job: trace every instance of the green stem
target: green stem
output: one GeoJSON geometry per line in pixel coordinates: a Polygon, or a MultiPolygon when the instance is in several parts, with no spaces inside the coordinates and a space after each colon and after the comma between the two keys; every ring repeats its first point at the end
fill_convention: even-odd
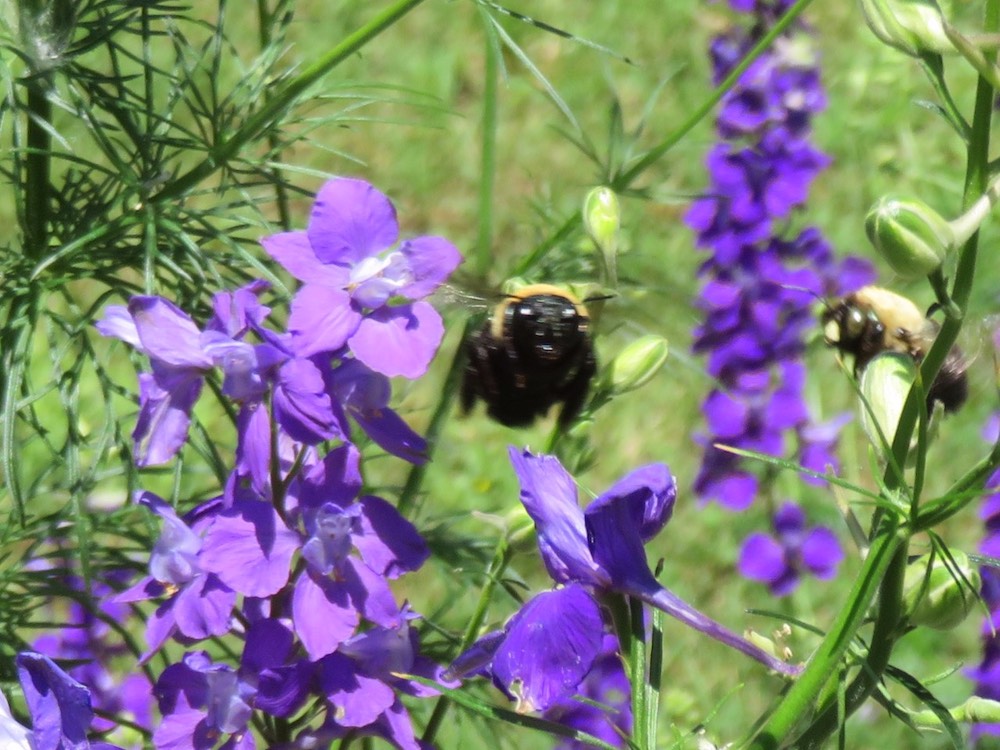
{"type": "MultiPolygon", "coordinates": [[[[640,176],[660,159],[708,115],[750,66],[788,27],[813,0],[798,0],[758,42],[700,106],[693,111],[686,121],[662,141],[651,149],[628,169],[615,175],[608,187],[616,192],[623,193],[640,176]]],[[[554,248],[570,237],[580,224],[582,219],[581,210],[576,210],[552,235],[519,261],[512,275],[521,276],[534,267],[554,248]]]]}
{"type": "Polygon", "coordinates": [[[647,648],[643,602],[630,596],[628,601],[631,635],[628,656],[629,677],[632,691],[633,739],[635,746],[641,750],[652,750],[655,746],[655,735],[650,733],[649,708],[650,693],[647,686],[647,648]]]}
{"type": "Polygon", "coordinates": [[[810,659],[803,672],[785,694],[767,720],[748,744],[755,750],[772,750],[783,746],[802,718],[809,715],[817,698],[832,677],[838,673],[840,662],[851,644],[886,573],[901,550],[905,550],[906,533],[887,518],[883,523],[874,539],[845,605],[839,612],[827,635],[810,659]]]}
{"type": "Polygon", "coordinates": [[[244,147],[269,128],[314,84],[334,68],[396,22],[423,0],[397,0],[394,4],[378,15],[370,22],[347,37],[297,76],[291,79],[234,133],[210,149],[207,156],[193,168],[168,184],[150,200],[156,202],[171,200],[182,196],[229,161],[244,147]]]}
{"type": "MultiPolygon", "coordinates": [[[[286,231],[291,228],[291,217],[288,194],[281,170],[275,169],[270,172],[274,180],[274,188],[279,220],[279,226],[286,231]]],[[[269,10],[267,0],[257,0],[258,26],[258,41],[261,52],[264,53],[272,43],[272,28],[277,14],[269,10]]],[[[278,135],[269,127],[267,138],[269,149],[269,157],[273,158],[280,153],[278,135]]],[[[271,97],[269,89],[264,88],[264,102],[266,103],[271,97]]]]}
{"type": "MultiPolygon", "coordinates": [[[[481,143],[482,148],[478,203],[478,228],[475,246],[474,270],[478,279],[485,278],[492,264],[493,207],[496,172],[496,163],[498,120],[498,93],[500,49],[495,33],[488,33],[485,46],[483,104],[481,143]]],[[[484,10],[484,22],[488,30],[492,30],[492,21],[484,10]]]]}
{"type": "Polygon", "coordinates": [[[36,261],[46,256],[48,245],[48,228],[51,193],[50,173],[51,169],[51,135],[47,126],[51,122],[52,106],[48,96],[50,78],[44,74],[37,74],[27,82],[27,106],[28,112],[26,145],[27,151],[25,162],[25,206],[24,247],[26,255],[36,261]]]}

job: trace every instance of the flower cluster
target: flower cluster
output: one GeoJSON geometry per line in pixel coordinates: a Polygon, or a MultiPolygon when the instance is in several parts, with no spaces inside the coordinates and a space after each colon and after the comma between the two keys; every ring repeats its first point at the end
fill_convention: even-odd
{"type": "MultiPolygon", "coordinates": [[[[704,460],[695,485],[700,497],[717,500],[735,511],[747,508],[757,493],[757,479],[737,457],[712,447],[715,442],[774,455],[785,455],[787,432],[796,435],[804,465],[820,472],[833,461],[826,435],[816,435],[802,396],[805,374],[801,360],[806,332],[815,324],[811,310],[815,297],[842,293],[869,280],[870,268],[854,258],[839,264],[817,229],[808,227],[790,239],[781,236],[783,222],[805,201],[810,183],[829,160],[808,142],[811,117],[826,104],[813,56],[797,37],[783,36],[745,72],[738,84],[724,99],[716,126],[722,139],[706,159],[712,185],[688,212],[687,222],[697,234],[697,245],[712,253],[698,271],[703,280],[699,305],[706,317],[695,333],[694,350],[707,355],[707,370],[718,382],[703,405],[708,431],[704,460]]],[[[781,9],[773,3],[732,3],[736,9],[750,12],[755,22],[750,30],[737,30],[713,40],[711,54],[717,84],[753,45],[769,15],[781,9]]]]}
{"type": "MultiPolygon", "coordinates": [[[[810,226],[789,237],[784,234],[788,218],[805,202],[811,182],[830,160],[808,142],[812,117],[826,105],[816,62],[801,28],[778,38],[771,49],[755,60],[723,101],[716,125],[721,140],[706,157],[711,184],[704,197],[693,202],[686,221],[697,234],[697,245],[711,253],[698,270],[702,281],[699,303],[705,319],[695,332],[694,350],[707,356],[707,370],[717,382],[702,405],[708,431],[698,439],[706,447],[694,490],[705,500],[714,500],[735,511],[747,509],[758,493],[758,477],[742,458],[714,447],[719,444],[777,456],[788,455],[793,440],[798,462],[820,473],[836,463],[832,452],[842,420],[813,423],[804,400],[805,369],[801,360],[808,331],[815,325],[812,309],[815,298],[843,293],[868,281],[872,272],[865,262],[851,258],[839,263],[818,230],[810,226]]],[[[790,3],[730,1],[733,8],[749,15],[750,27],[736,29],[712,40],[711,54],[716,84],[722,80],[790,3]]]]}
{"type": "Polygon", "coordinates": [[[145,663],[173,640],[189,650],[161,672],[152,690],[162,717],[152,734],[155,748],[208,747],[225,738],[225,748],[255,748],[250,726],[279,728],[306,709],[314,720],[268,742],[325,743],[349,734],[379,736],[404,749],[419,746],[400,694],[426,696],[432,692],[401,674],[440,679],[439,669],[421,656],[412,620],[418,616],[396,600],[389,582],[420,567],[430,552],[417,530],[389,502],[363,491],[359,449],[353,444],[350,418],[378,447],[414,463],[425,460],[425,443],[389,406],[391,376],[418,377],[425,372],[444,332],[439,314],[424,300],[460,263],[459,251],[441,237],[418,237],[396,245],[399,233],[394,207],[382,193],[360,180],[338,179],[326,183],[318,193],[307,229],[265,237],[263,247],[303,284],[292,299],[286,331],[275,329],[260,298],[269,288],[263,281],[214,296],[212,317],[202,326],[168,300],[152,296],[134,296],[126,306],[109,307],[97,327],[103,334],[124,340],[149,358],[151,372],[140,374],[140,411],[134,435],[136,463],[149,466],[170,460],[187,442],[191,413],[208,375],[221,374],[221,393],[232,401],[238,414],[235,464],[221,494],[182,514],[152,492],[139,492],[135,500],[160,520],[161,532],[149,559],[149,574],[112,599],[116,606],[155,602],[155,609],[147,619],[145,663]],[[218,661],[218,652],[191,648],[200,642],[225,636],[239,662],[218,661]]]}

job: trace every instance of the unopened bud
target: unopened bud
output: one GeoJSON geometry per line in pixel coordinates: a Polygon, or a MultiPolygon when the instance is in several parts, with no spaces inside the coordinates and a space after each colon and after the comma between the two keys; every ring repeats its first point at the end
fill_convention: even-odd
{"type": "Polygon", "coordinates": [[[863,370],[860,381],[860,390],[867,404],[867,408],[863,406],[861,410],[861,423],[866,434],[874,446],[883,446],[879,434],[879,429],[888,444],[892,444],[907,395],[916,377],[917,367],[913,358],[902,353],[886,352],[874,357],[863,370]]]}
{"type": "Polygon", "coordinates": [[[944,29],[944,21],[941,9],[935,0],[861,0],[861,6],[869,29],[884,43],[908,55],[917,57],[926,52],[949,53],[955,50],[944,29]]]}
{"type": "Polygon", "coordinates": [[[606,389],[613,395],[619,395],[639,388],[651,379],[659,370],[667,359],[669,346],[666,339],[651,333],[633,341],[623,348],[601,372],[601,386],[606,389]]]}
{"type": "Polygon", "coordinates": [[[980,575],[977,567],[971,565],[967,556],[959,551],[952,551],[950,560],[937,553],[924,555],[908,564],[904,581],[903,606],[911,624],[929,627],[938,630],[948,630],[960,624],[975,605],[980,584],[980,575]]]}
{"type": "Polygon", "coordinates": [[[602,186],[591,189],[585,198],[582,212],[584,224],[588,234],[600,250],[605,271],[605,282],[613,287],[617,287],[617,256],[620,250],[619,235],[621,220],[621,211],[617,195],[608,187],[602,186]]]}
{"type": "Polygon", "coordinates": [[[937,270],[943,261],[956,245],[956,238],[953,228],[942,216],[925,204],[918,200],[885,196],[870,209],[865,221],[867,235],[873,245],[900,276],[909,279],[924,277],[937,270]]]}
{"type": "Polygon", "coordinates": [[[30,64],[35,72],[44,72],[59,66],[76,30],[77,20],[75,5],[71,0],[23,0],[18,4],[19,16],[19,29],[23,48],[28,55],[30,64]]]}

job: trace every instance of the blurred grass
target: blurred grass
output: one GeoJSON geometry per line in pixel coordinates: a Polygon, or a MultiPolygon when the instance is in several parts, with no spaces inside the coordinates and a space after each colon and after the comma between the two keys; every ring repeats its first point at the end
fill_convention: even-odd
{"type": "MultiPolygon", "coordinates": [[[[776,610],[823,626],[843,599],[858,561],[855,553],[832,584],[807,583],[792,599],[777,601],[732,573],[740,542],[748,532],[768,524],[767,504],[795,496],[807,504],[813,518],[842,529],[831,494],[782,475],[772,496],[739,516],[713,506],[699,508],[690,490],[698,465],[699,403],[711,384],[688,353],[695,323],[696,268],[703,258],[682,222],[686,201],[705,187],[703,158],[714,139],[707,120],[640,181],[651,200],[624,199],[624,231],[629,251],[619,262],[621,275],[638,286],[627,308],[609,307],[606,323],[617,330],[598,339],[599,354],[605,359],[638,332],[656,332],[670,339],[671,359],[654,382],[599,413],[593,432],[599,462],[579,480],[584,492],[598,493],[624,472],[647,461],[667,461],[678,478],[680,493],[674,520],[650,548],[650,558],[665,557],[664,583],[734,630],[749,625],[767,633],[773,622],[742,613],[748,607],[776,610]]],[[[368,179],[395,200],[404,234],[443,233],[464,250],[475,242],[484,56],[481,26],[472,4],[430,0],[338,69],[317,92],[316,111],[332,105],[323,99],[367,83],[403,101],[393,105],[381,95],[346,125],[313,134],[324,149],[301,146],[283,156],[291,165],[368,179]]],[[[839,252],[869,254],[862,221],[869,205],[886,191],[916,194],[947,216],[959,211],[964,163],[961,146],[938,117],[916,103],[934,96],[914,63],[881,46],[868,34],[854,4],[815,3],[809,14],[822,56],[830,107],[815,123],[815,142],[835,160],[815,185],[802,221],[819,226],[839,252]]],[[[662,84],[643,143],[653,145],[674,129],[708,92],[707,43],[732,18],[726,5],[683,0],[621,4],[540,0],[517,9],[629,56],[633,66],[509,18],[501,21],[559,92],[586,132],[601,142],[616,97],[628,128],[635,125],[653,91],[662,84]]],[[[510,266],[553,229],[545,216],[567,217],[598,178],[594,168],[559,131],[570,126],[516,59],[507,54],[499,103],[492,276],[486,284],[497,286],[510,266]]],[[[496,527],[475,512],[502,515],[517,506],[517,486],[506,457],[507,443],[541,448],[550,425],[515,431],[491,423],[481,413],[449,421],[423,489],[422,523],[492,540],[496,527]]],[[[667,623],[664,721],[689,730],[728,696],[707,729],[718,742],[733,741],[766,706],[778,683],[752,664],[672,621],[667,623]]],[[[946,422],[932,454],[928,493],[941,490],[983,451],[978,428],[996,404],[990,351],[972,326],[970,349],[979,351],[969,408],[946,422]]],[[[330,4],[297,2],[288,59],[305,64],[372,15],[366,3],[330,4]]],[[[920,676],[978,660],[978,623],[970,622],[952,634],[925,633],[901,642],[900,662],[920,676]]],[[[462,628],[462,605],[476,596],[467,577],[434,562],[400,589],[423,612],[456,601],[443,620],[450,629],[462,628]]],[[[853,392],[829,353],[817,344],[810,350],[810,399],[817,418],[853,409],[853,392]]],[[[459,314],[446,310],[452,325],[441,354],[428,377],[402,391],[402,409],[418,428],[426,423],[458,341],[459,314]]],[[[849,744],[938,747],[942,741],[917,738],[876,708],[851,721],[849,744]]],[[[971,316],[973,323],[996,311],[999,271],[992,257],[996,245],[988,228],[971,316]]],[[[846,434],[844,474],[861,485],[874,486],[864,440],[853,425],[846,434]]],[[[499,743],[457,713],[441,740],[442,746],[496,747],[499,743]]],[[[390,491],[406,477],[396,461],[374,461],[368,464],[368,482],[390,491]]],[[[970,549],[977,538],[977,523],[970,512],[952,523],[943,535],[959,548],[970,549]]],[[[515,558],[514,570],[538,586],[546,585],[532,550],[515,558]]],[[[963,698],[970,687],[957,675],[934,687],[946,704],[963,698]]],[[[954,79],[959,106],[971,106],[973,80],[967,76],[954,79]]],[[[292,200],[293,225],[305,226],[310,199],[292,200]]],[[[902,287],[885,274],[882,282],[930,304],[928,290],[902,287]]],[[[544,746],[542,738],[517,731],[510,746],[544,746]]],[[[490,615],[501,622],[516,605],[499,599],[490,615]]],[[[323,179],[304,175],[299,186],[311,194],[323,179]]],[[[813,643],[803,634],[793,645],[801,657],[813,643]]],[[[208,478],[193,477],[192,486],[204,487],[208,478]]]]}

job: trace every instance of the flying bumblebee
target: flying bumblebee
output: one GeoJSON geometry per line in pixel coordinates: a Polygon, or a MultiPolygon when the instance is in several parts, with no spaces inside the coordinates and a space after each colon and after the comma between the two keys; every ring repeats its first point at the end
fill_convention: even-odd
{"type": "Polygon", "coordinates": [[[547,413],[554,404],[562,403],[557,423],[563,427],[569,425],[582,408],[596,369],[596,359],[590,335],[590,316],[584,304],[565,289],[547,284],[532,284],[508,295],[495,308],[490,318],[466,342],[467,361],[461,391],[461,407],[467,413],[479,399],[485,402],[488,414],[502,424],[513,427],[525,426],[547,413]]]}
{"type": "MultiPolygon", "coordinates": [[[[854,357],[854,375],[858,375],[876,355],[888,351],[907,354],[919,363],[923,358],[939,330],[937,323],[925,317],[913,302],[902,296],[881,287],[866,286],[828,307],[822,314],[821,319],[826,344],[854,357]]],[[[966,401],[968,388],[966,372],[968,363],[960,349],[955,345],[947,354],[942,366],[927,391],[927,409],[933,411],[933,402],[940,401],[946,412],[955,412],[966,401]]]]}

